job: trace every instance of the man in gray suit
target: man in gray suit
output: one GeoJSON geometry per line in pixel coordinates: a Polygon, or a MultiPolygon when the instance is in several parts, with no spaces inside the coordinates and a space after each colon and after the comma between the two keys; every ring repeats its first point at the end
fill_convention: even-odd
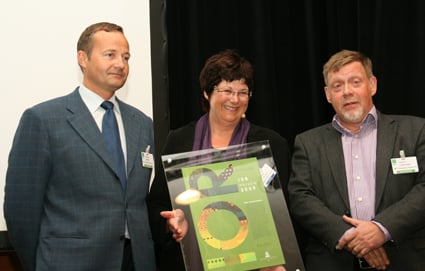
{"type": "Polygon", "coordinates": [[[387,115],[376,110],[372,98],[377,90],[377,80],[372,71],[372,64],[369,58],[358,52],[343,50],[332,56],[324,66],[325,93],[327,100],[333,107],[336,113],[331,123],[306,131],[296,137],[292,165],[292,172],[289,184],[290,204],[293,217],[305,230],[305,240],[302,251],[307,270],[345,271],[354,270],[402,270],[417,271],[424,270],[425,262],[425,119],[411,116],[387,115]]]}
{"type": "Polygon", "coordinates": [[[129,45],[120,26],[107,22],[91,25],[81,34],[77,47],[78,62],[83,72],[83,82],[78,88],[68,95],[39,104],[25,111],[17,129],[10,154],[6,180],[4,211],[10,239],[23,265],[25,270],[73,270],[101,271],[112,270],[155,270],[153,242],[150,229],[146,202],[152,170],[153,137],[152,120],[139,110],[119,100],[114,92],[123,86],[129,73],[129,45]],[[117,167],[102,135],[102,120],[105,110],[101,107],[102,101],[110,101],[114,106],[125,162],[126,187],[121,185],[117,167]]]}

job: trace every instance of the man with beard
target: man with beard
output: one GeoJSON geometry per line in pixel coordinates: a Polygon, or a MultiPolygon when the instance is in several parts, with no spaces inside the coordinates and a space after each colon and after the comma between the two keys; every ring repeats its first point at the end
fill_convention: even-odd
{"type": "Polygon", "coordinates": [[[289,183],[290,206],[293,217],[302,226],[306,233],[306,241],[302,251],[307,270],[325,270],[329,271],[352,270],[422,270],[425,265],[425,169],[425,119],[411,116],[389,115],[381,113],[375,108],[372,97],[377,93],[377,80],[372,71],[372,63],[370,59],[359,52],[342,50],[331,57],[324,66],[323,71],[327,101],[332,105],[336,113],[331,123],[307,131],[297,136],[295,140],[291,177],[289,183]]]}

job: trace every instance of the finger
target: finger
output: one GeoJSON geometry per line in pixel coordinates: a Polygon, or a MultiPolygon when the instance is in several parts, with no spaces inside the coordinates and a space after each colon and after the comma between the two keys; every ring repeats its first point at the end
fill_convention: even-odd
{"type": "Polygon", "coordinates": [[[360,258],[364,257],[364,255],[365,255],[371,251],[369,248],[362,248],[364,249],[359,249],[359,252],[355,255],[360,258]]]}
{"type": "Polygon", "coordinates": [[[184,236],[181,231],[179,232],[175,232],[173,235],[173,239],[174,237],[175,241],[180,242],[184,237],[184,236]]]}
{"type": "Polygon", "coordinates": [[[355,240],[355,235],[347,235],[349,236],[344,236],[343,241],[345,244],[344,243],[344,248],[348,251],[356,255],[361,249],[359,245],[360,245],[356,239],[355,240]]]}
{"type": "Polygon", "coordinates": [[[346,240],[342,238],[342,239],[339,240],[337,245],[336,248],[336,249],[341,250],[346,246],[347,242],[346,240]]]}
{"type": "Polygon", "coordinates": [[[386,269],[386,267],[389,263],[389,261],[386,253],[384,248],[383,247],[379,247],[379,248],[373,250],[368,253],[364,256],[364,258],[369,264],[371,266],[377,269],[381,270],[386,269]]]}
{"type": "Polygon", "coordinates": [[[352,242],[355,237],[354,230],[356,229],[353,227],[345,232],[343,236],[339,240],[336,248],[338,249],[342,249],[346,248],[346,246],[351,243],[350,251],[351,253],[351,250],[354,244],[353,244],[350,242],[352,242]]]}
{"type": "Polygon", "coordinates": [[[360,223],[359,220],[349,217],[345,215],[343,215],[343,221],[356,227],[360,223]]]}
{"type": "Polygon", "coordinates": [[[376,250],[379,255],[379,256],[382,260],[382,261],[385,265],[389,265],[390,262],[388,257],[386,253],[386,251],[384,247],[380,247],[377,249],[376,250]]]}
{"type": "Polygon", "coordinates": [[[169,219],[170,218],[174,218],[174,216],[175,216],[173,211],[164,211],[160,212],[160,215],[165,218],[169,219]]]}
{"type": "Polygon", "coordinates": [[[371,252],[373,249],[369,247],[365,247],[360,243],[359,243],[353,247],[352,252],[356,257],[360,258],[364,257],[367,253],[371,252]]]}
{"type": "Polygon", "coordinates": [[[344,248],[344,244],[342,243],[340,242],[342,241],[339,241],[336,247],[337,250],[342,250],[344,248]]]}
{"type": "Polygon", "coordinates": [[[364,258],[371,267],[375,268],[379,266],[380,264],[379,260],[376,256],[374,252],[375,251],[371,251],[370,253],[365,255],[364,258]]]}

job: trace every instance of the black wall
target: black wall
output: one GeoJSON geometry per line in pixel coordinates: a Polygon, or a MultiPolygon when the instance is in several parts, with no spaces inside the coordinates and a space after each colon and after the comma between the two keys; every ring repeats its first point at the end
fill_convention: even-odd
{"type": "Polygon", "coordinates": [[[255,90],[246,116],[251,122],[274,129],[292,143],[297,133],[330,121],[333,115],[333,110],[326,100],[323,91],[322,66],[332,54],[342,49],[358,50],[369,56],[374,64],[374,72],[378,79],[378,92],[375,96],[375,103],[378,109],[386,113],[409,114],[425,117],[425,91],[422,78],[425,74],[425,2],[420,0],[405,1],[367,0],[319,0],[190,0],[168,1],[151,1],[151,10],[158,8],[161,19],[154,19],[163,26],[151,25],[163,35],[152,41],[153,66],[161,64],[161,70],[154,70],[154,122],[158,140],[156,146],[159,151],[168,129],[174,129],[198,118],[202,113],[200,103],[201,92],[198,81],[199,73],[206,59],[211,55],[227,48],[236,49],[253,63],[255,68],[255,90]]]}

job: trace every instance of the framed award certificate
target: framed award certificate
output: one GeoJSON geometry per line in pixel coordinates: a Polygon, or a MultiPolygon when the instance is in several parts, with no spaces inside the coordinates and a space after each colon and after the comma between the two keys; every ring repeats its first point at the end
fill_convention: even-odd
{"type": "Polygon", "coordinates": [[[243,270],[256,270],[267,267],[282,265],[288,270],[304,270],[297,243],[280,184],[268,141],[231,146],[225,149],[213,149],[161,156],[174,209],[182,209],[189,224],[189,230],[182,242],[182,247],[186,270],[212,270],[216,271],[243,270]]]}

